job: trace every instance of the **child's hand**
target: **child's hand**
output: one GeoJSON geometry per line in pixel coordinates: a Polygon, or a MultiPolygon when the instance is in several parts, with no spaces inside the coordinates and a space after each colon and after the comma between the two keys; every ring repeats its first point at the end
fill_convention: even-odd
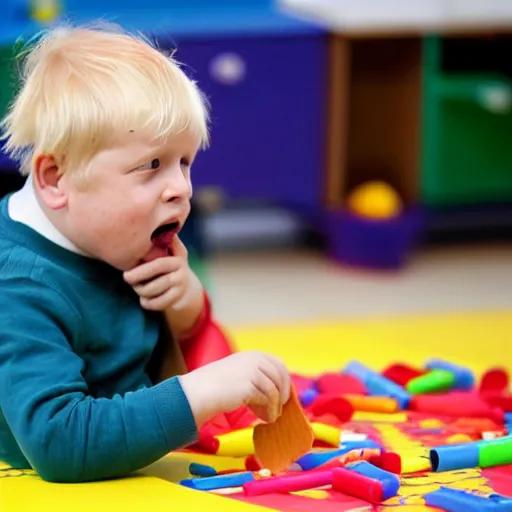
{"type": "Polygon", "coordinates": [[[162,311],[171,306],[175,308],[186,295],[192,282],[190,269],[188,263],[188,251],[177,235],[174,235],[172,243],[172,256],[160,257],[148,262],[143,263],[136,267],[124,273],[124,279],[135,291],[139,295],[141,305],[145,310],[162,311]]]}
{"type": "Polygon", "coordinates": [[[287,402],[290,396],[291,381],[289,372],[283,363],[275,356],[255,351],[247,351],[234,354],[204,366],[180,377],[181,384],[187,397],[198,427],[219,413],[233,411],[244,405],[248,405],[258,417],[268,422],[274,422],[281,414],[283,405],[287,402]]]}

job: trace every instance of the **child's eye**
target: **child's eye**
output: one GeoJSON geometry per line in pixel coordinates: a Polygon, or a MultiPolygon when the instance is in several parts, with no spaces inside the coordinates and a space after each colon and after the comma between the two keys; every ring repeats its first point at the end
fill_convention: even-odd
{"type": "Polygon", "coordinates": [[[186,158],[182,158],[180,161],[180,167],[188,169],[190,166],[190,161],[186,158]]]}
{"type": "Polygon", "coordinates": [[[138,171],[151,170],[155,170],[159,168],[160,166],[160,161],[157,157],[148,163],[141,166],[137,168],[138,171]]]}

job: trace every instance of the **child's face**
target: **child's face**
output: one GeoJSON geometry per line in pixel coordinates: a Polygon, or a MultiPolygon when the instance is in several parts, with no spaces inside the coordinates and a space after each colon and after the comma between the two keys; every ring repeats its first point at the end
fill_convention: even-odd
{"type": "Polygon", "coordinates": [[[65,185],[67,189],[67,226],[74,242],[89,255],[98,258],[123,271],[130,269],[145,261],[167,253],[159,245],[182,227],[188,217],[192,192],[190,177],[190,167],[198,149],[198,140],[189,133],[184,132],[170,138],[164,143],[156,142],[135,133],[129,133],[113,147],[96,154],[91,161],[86,186],[76,188],[68,178],[65,185]],[[155,235],[160,235],[159,240],[154,239],[155,235]]]}

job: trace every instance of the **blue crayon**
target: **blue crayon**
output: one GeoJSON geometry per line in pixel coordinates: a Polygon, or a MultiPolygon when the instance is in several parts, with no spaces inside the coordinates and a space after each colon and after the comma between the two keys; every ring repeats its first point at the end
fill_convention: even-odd
{"type": "Polygon", "coordinates": [[[346,468],[356,472],[359,474],[374,480],[378,480],[382,486],[382,502],[397,495],[401,482],[399,476],[384,470],[366,461],[356,461],[346,465],[346,468]]]}
{"type": "Polygon", "coordinates": [[[306,454],[297,460],[296,463],[305,471],[316,468],[334,458],[339,457],[355,449],[368,448],[375,448],[383,450],[383,447],[374,441],[370,440],[366,440],[362,441],[358,441],[342,443],[338,449],[319,452],[311,452],[306,454]]]}
{"type": "Polygon", "coordinates": [[[512,434],[512,413],[505,413],[504,416],[504,420],[505,428],[507,432],[509,435],[512,434]]]}
{"type": "Polygon", "coordinates": [[[318,391],[312,388],[309,388],[299,393],[299,399],[302,406],[305,407],[309,406],[317,397],[319,395],[318,391]]]}
{"type": "Polygon", "coordinates": [[[426,363],[425,367],[430,370],[438,369],[452,372],[455,376],[455,380],[453,388],[459,390],[472,390],[475,384],[475,378],[473,372],[468,369],[440,359],[432,359],[426,363]]]}
{"type": "Polygon", "coordinates": [[[197,490],[207,491],[211,490],[236,487],[240,487],[246,483],[254,480],[254,476],[252,472],[241,472],[239,473],[231,473],[201,478],[186,479],[181,481],[180,485],[197,490]]]}
{"type": "Polygon", "coordinates": [[[441,487],[441,488],[424,496],[425,501],[428,506],[436,507],[449,512],[508,512],[512,511],[512,499],[503,496],[498,494],[492,494],[486,497],[477,495],[463,490],[441,487]]]}
{"type": "Polygon", "coordinates": [[[216,469],[210,466],[201,464],[194,462],[192,462],[189,467],[189,472],[191,475],[203,477],[208,477],[217,475],[216,469]]]}
{"type": "Polygon", "coordinates": [[[430,450],[430,461],[433,472],[439,472],[473,468],[479,467],[479,447],[476,442],[468,443],[445,445],[435,447],[430,450]]]}
{"type": "Polygon", "coordinates": [[[342,373],[354,376],[363,382],[370,394],[376,396],[384,396],[393,398],[398,402],[400,409],[406,409],[411,399],[411,395],[402,387],[378,373],[355,361],[351,361],[343,370],[342,373]]]}

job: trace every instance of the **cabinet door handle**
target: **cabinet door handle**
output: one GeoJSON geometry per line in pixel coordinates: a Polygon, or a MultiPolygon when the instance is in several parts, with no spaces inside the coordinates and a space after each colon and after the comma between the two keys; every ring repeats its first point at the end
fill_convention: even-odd
{"type": "Polygon", "coordinates": [[[234,52],[226,52],[218,54],[210,60],[209,67],[210,76],[217,82],[229,86],[234,86],[242,82],[245,78],[247,71],[246,63],[242,56],[234,52]]]}
{"type": "Polygon", "coordinates": [[[512,93],[511,88],[504,85],[502,86],[495,85],[493,86],[483,86],[478,92],[478,99],[481,106],[494,113],[508,113],[512,106],[512,93]]]}

